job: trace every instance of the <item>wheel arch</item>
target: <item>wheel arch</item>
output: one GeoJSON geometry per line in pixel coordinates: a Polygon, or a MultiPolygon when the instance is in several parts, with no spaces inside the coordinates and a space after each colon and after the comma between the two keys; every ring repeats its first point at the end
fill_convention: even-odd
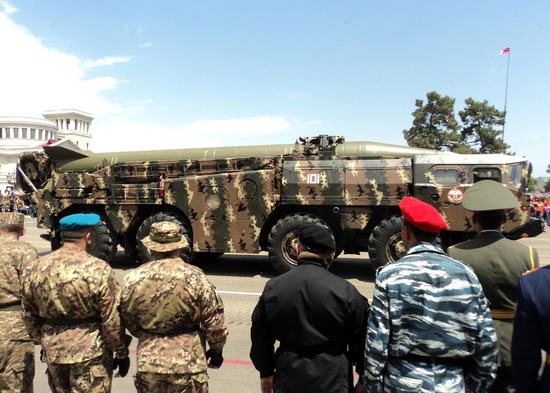
{"type": "Polygon", "coordinates": [[[324,205],[320,206],[309,206],[305,205],[297,206],[291,206],[283,205],[272,213],[266,221],[260,232],[260,246],[263,251],[268,251],[269,243],[269,236],[273,227],[284,217],[293,214],[310,214],[322,219],[331,230],[337,244],[341,243],[341,236],[343,236],[339,215],[333,212],[334,206],[328,206],[324,205]]]}
{"type": "Polygon", "coordinates": [[[143,219],[136,232],[135,244],[139,263],[143,263],[149,261],[151,257],[148,249],[143,244],[140,240],[147,236],[153,223],[167,221],[175,223],[179,225],[184,236],[186,236],[189,242],[189,250],[182,249],[180,255],[186,262],[190,262],[192,250],[192,239],[188,233],[188,224],[187,220],[184,216],[171,211],[158,211],[151,214],[143,219]]]}
{"type": "Polygon", "coordinates": [[[318,225],[326,229],[334,238],[334,235],[331,229],[322,218],[314,214],[302,212],[291,213],[282,217],[272,228],[269,237],[268,255],[273,266],[278,273],[284,273],[290,270],[297,265],[297,258],[294,247],[299,231],[309,225],[318,225]]]}
{"type": "Polygon", "coordinates": [[[57,214],[52,214],[50,231],[50,242],[52,251],[58,249],[62,244],[60,220],[63,218],[73,214],[84,213],[94,213],[99,215],[101,222],[94,228],[93,235],[93,242],[90,254],[96,257],[104,260],[109,263],[113,260],[119,242],[116,234],[105,210],[105,205],[84,205],[76,204],[70,206],[57,214]]]}
{"type": "Polygon", "coordinates": [[[397,260],[403,256],[405,251],[401,236],[401,229],[403,221],[403,216],[400,214],[395,214],[384,218],[378,223],[370,235],[368,242],[368,248],[369,258],[371,261],[375,270],[389,262],[392,262],[397,260]]]}

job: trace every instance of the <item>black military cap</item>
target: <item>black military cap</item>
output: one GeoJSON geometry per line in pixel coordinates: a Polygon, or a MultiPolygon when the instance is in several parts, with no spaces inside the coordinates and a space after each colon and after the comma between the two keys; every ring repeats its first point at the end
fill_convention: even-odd
{"type": "Polygon", "coordinates": [[[323,253],[329,251],[335,251],[335,241],[329,229],[323,226],[314,224],[308,226],[300,231],[298,237],[299,242],[303,245],[310,251],[318,253],[323,253]]]}

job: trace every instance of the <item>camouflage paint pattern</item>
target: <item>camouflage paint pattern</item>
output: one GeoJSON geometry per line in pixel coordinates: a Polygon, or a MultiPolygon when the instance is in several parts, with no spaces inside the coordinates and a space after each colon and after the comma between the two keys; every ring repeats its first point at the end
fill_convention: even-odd
{"type": "Polygon", "coordinates": [[[228,332],[224,322],[224,313],[223,302],[202,271],[178,258],[166,258],[149,262],[133,270],[125,276],[123,283],[121,309],[123,318],[129,331],[139,339],[137,351],[137,372],[172,374],[189,374],[206,373],[207,365],[205,354],[205,341],[214,352],[222,352],[228,332]]]}
{"type": "Polygon", "coordinates": [[[285,161],[283,171],[283,179],[284,189],[282,199],[283,203],[309,205],[360,206],[397,206],[399,202],[407,193],[407,185],[411,180],[411,159],[380,159],[364,160],[356,158],[345,160],[334,158],[330,160],[285,161]]]}
{"type": "MultiPolygon", "coordinates": [[[[462,197],[469,186],[480,180],[487,178],[497,180],[508,187],[518,199],[518,207],[508,212],[507,221],[503,228],[504,233],[513,231],[529,223],[530,218],[528,196],[520,191],[525,189],[528,177],[528,162],[510,158],[504,160],[508,163],[498,163],[498,161],[481,160],[474,165],[470,162],[461,165],[457,160],[450,162],[442,157],[431,157],[417,160],[414,170],[415,181],[413,188],[413,195],[438,209],[449,226],[449,231],[459,231],[470,232],[475,231],[472,219],[472,213],[464,209],[462,205],[462,197]],[[494,177],[479,177],[482,171],[490,172],[494,177]],[[452,176],[444,177],[440,174],[452,172],[452,176]],[[422,163],[427,160],[427,164],[422,163]]],[[[470,160],[475,159],[476,155],[469,155],[470,160]]]]}
{"type": "Polygon", "coordinates": [[[120,296],[120,287],[110,266],[105,262],[90,255],[77,247],[67,246],[38,259],[34,269],[24,278],[22,296],[24,322],[29,333],[35,344],[41,344],[44,350],[47,363],[66,364],[80,363],[103,355],[106,350],[116,352],[119,357],[126,357],[128,353],[128,345],[131,338],[125,334],[119,312],[120,296]],[[96,317],[99,321],[70,326],[63,324],[48,324],[44,318],[60,320],[75,320],[96,317]]]}
{"type": "Polygon", "coordinates": [[[166,203],[173,203],[184,215],[189,221],[192,230],[194,251],[220,251],[250,253],[255,253],[261,251],[259,242],[260,232],[266,220],[272,212],[279,199],[280,190],[276,189],[275,176],[279,159],[274,158],[259,160],[258,165],[261,169],[252,170],[249,165],[247,167],[240,165],[240,171],[207,175],[198,175],[166,180],[166,188],[165,199],[166,203]]]}
{"type": "Polygon", "coordinates": [[[32,392],[33,388],[34,366],[34,345],[25,328],[22,317],[21,310],[2,310],[1,307],[13,304],[20,304],[21,279],[22,275],[31,268],[37,257],[37,250],[28,243],[17,240],[8,235],[0,234],[0,391],[27,392],[32,392]]]}
{"type": "MultiPolygon", "coordinates": [[[[177,216],[187,228],[195,252],[226,252],[255,253],[267,249],[266,239],[273,225],[286,214],[294,212],[307,212],[317,215],[328,223],[335,233],[342,233],[342,238],[362,239],[349,244],[349,252],[366,251],[370,232],[385,217],[399,213],[397,206],[402,196],[411,195],[430,203],[442,213],[451,231],[474,233],[471,218],[461,205],[460,196],[474,181],[476,167],[491,167],[500,171],[500,180],[517,194],[522,203],[510,216],[504,232],[511,232],[528,223],[529,219],[523,195],[528,176],[528,161],[522,158],[499,155],[462,155],[415,148],[369,142],[345,142],[342,136],[303,137],[294,145],[273,145],[135,152],[101,153],[64,151],[56,147],[44,147],[45,152],[54,158],[20,156],[20,166],[38,190],[31,198],[37,203],[38,226],[51,229],[55,236],[58,219],[65,215],[82,211],[94,211],[106,216],[115,234],[135,236],[140,224],[148,217],[159,212],[169,212],[177,216]],[[455,168],[460,177],[454,184],[439,184],[434,169],[455,168]]],[[[32,191],[22,183],[23,189],[28,192],[32,191]]]]}

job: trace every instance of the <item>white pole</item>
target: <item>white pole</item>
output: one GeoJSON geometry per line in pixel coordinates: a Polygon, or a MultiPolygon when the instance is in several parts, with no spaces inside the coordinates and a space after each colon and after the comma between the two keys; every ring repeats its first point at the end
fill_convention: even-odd
{"type": "MultiPolygon", "coordinates": [[[[502,141],[504,145],[504,137],[506,121],[507,107],[507,102],[508,82],[509,76],[510,54],[510,48],[506,48],[508,52],[504,53],[507,54],[508,58],[507,63],[507,67],[506,80],[505,91],[504,112],[503,126],[502,135],[502,141]]],[[[503,145],[503,149],[504,151],[504,147],[503,145]]]]}

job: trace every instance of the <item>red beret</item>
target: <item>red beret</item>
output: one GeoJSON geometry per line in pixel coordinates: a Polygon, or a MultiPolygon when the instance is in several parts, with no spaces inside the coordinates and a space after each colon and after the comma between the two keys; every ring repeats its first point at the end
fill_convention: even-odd
{"type": "Polygon", "coordinates": [[[447,225],[446,223],[438,211],[432,206],[413,197],[406,197],[401,200],[399,205],[404,217],[404,219],[412,225],[426,232],[433,233],[437,233],[442,229],[447,229],[447,225]]]}

